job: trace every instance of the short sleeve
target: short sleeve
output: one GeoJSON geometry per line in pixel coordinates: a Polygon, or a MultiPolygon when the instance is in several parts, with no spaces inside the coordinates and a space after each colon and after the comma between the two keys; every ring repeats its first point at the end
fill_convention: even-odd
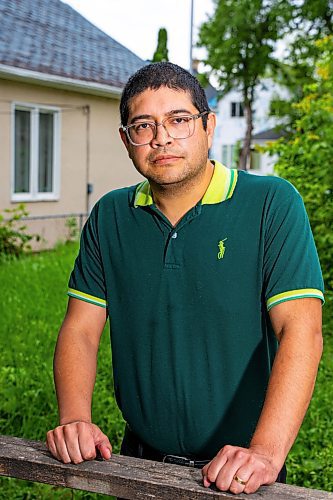
{"type": "Polygon", "coordinates": [[[80,242],[80,250],[75,262],[74,268],[70,276],[68,294],[70,296],[102,307],[106,307],[106,292],[103,268],[101,259],[97,225],[98,211],[98,204],[94,208],[83,229],[80,242]]]}
{"type": "Polygon", "coordinates": [[[307,214],[301,196],[293,186],[284,180],[269,205],[266,219],[264,261],[264,288],[265,298],[268,310],[282,302],[299,298],[314,297],[324,301],[323,291],[324,289],[319,260],[307,214]]]}

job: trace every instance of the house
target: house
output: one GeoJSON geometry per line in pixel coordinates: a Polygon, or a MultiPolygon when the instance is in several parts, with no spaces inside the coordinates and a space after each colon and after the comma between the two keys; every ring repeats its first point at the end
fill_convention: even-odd
{"type": "Polygon", "coordinates": [[[68,214],[87,213],[98,199],[108,190],[138,182],[141,178],[134,169],[119,138],[118,132],[119,120],[118,106],[122,89],[129,76],[146,63],[96,27],[69,6],[59,0],[0,0],[0,210],[16,207],[19,202],[24,202],[31,216],[53,218],[28,222],[31,229],[44,237],[46,246],[51,246],[58,239],[64,237],[64,224],[68,214]]]}
{"type": "MultiPolygon", "coordinates": [[[[253,119],[254,126],[252,140],[250,170],[251,172],[264,175],[273,173],[274,165],[276,161],[276,157],[260,152],[256,151],[256,145],[262,146],[269,141],[275,140],[283,134],[276,129],[277,123],[274,117],[270,116],[270,104],[273,98],[277,96],[284,98],[288,98],[287,91],[279,85],[268,78],[262,80],[255,90],[254,114],[253,119]]],[[[230,168],[236,168],[237,152],[244,138],[246,129],[246,122],[244,114],[242,93],[235,89],[225,95],[218,103],[218,115],[217,126],[212,149],[212,156],[230,168]]]]}

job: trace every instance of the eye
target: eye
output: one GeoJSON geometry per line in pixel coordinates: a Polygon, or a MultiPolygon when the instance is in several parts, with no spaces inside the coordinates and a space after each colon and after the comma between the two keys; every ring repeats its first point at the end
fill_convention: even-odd
{"type": "Polygon", "coordinates": [[[174,117],[170,119],[170,122],[175,125],[180,125],[185,124],[190,122],[192,118],[191,116],[177,116],[179,117],[174,117]]]}
{"type": "Polygon", "coordinates": [[[133,127],[136,133],[137,131],[137,133],[151,129],[154,127],[154,123],[148,122],[142,122],[135,124],[133,127]]]}

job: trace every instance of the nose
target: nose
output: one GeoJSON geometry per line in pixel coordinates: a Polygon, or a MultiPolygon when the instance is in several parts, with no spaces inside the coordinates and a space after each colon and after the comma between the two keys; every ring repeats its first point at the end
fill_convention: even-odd
{"type": "Polygon", "coordinates": [[[151,143],[152,147],[156,147],[155,148],[168,145],[172,143],[173,139],[168,133],[165,127],[162,123],[157,123],[156,126],[156,131],[155,136],[152,141],[151,143]]]}

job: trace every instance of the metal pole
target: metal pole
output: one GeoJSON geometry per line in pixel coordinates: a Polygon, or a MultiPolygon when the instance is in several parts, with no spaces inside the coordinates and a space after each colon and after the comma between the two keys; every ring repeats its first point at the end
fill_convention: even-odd
{"type": "Polygon", "coordinates": [[[193,75],[193,32],[194,14],[194,0],[191,0],[191,11],[190,30],[190,71],[193,75]]]}

